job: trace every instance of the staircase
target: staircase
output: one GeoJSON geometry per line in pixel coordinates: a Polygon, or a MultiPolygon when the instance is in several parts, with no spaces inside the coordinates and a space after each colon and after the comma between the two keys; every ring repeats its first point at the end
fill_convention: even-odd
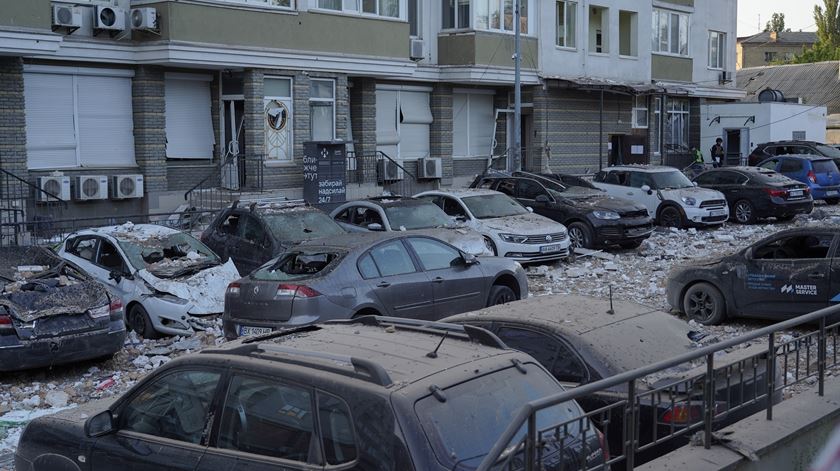
{"type": "Polygon", "coordinates": [[[190,211],[203,212],[215,212],[230,205],[233,201],[247,199],[253,200],[258,199],[264,193],[263,184],[263,176],[264,160],[260,158],[246,158],[240,155],[235,155],[228,153],[221,164],[215,168],[197,184],[187,191],[184,196],[188,203],[190,211]]]}

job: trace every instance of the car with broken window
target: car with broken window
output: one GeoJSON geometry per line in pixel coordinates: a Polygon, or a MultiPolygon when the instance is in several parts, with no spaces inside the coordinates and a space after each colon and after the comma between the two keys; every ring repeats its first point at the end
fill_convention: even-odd
{"type": "Polygon", "coordinates": [[[227,290],[223,320],[224,335],[228,338],[265,333],[281,328],[371,314],[433,320],[453,314],[522,299],[528,296],[527,277],[521,265],[509,259],[488,256],[476,257],[430,235],[405,232],[347,234],[334,237],[327,241],[309,241],[296,246],[248,275],[230,284],[227,290]]]}
{"type": "MultiPolygon", "coordinates": [[[[536,297],[506,306],[493,307],[444,318],[443,322],[483,328],[495,334],[509,347],[528,353],[549,370],[567,389],[576,387],[674,358],[716,341],[713,336],[693,329],[685,322],[667,313],[633,302],[592,298],[587,296],[550,295],[536,297]]],[[[687,443],[689,429],[702,426],[706,367],[685,364],[635,381],[639,419],[637,431],[640,446],[663,441],[638,457],[636,464],[687,443]]],[[[765,408],[767,387],[765,348],[730,352],[716,359],[715,401],[720,417],[714,422],[715,428],[721,428],[765,408]]],[[[628,397],[626,383],[581,398],[577,400],[605,434],[612,456],[623,454],[625,436],[625,403],[628,397]]],[[[773,402],[781,401],[781,394],[775,394],[773,402]]]]}
{"type": "Polygon", "coordinates": [[[200,237],[201,241],[224,260],[231,259],[240,273],[247,274],[297,243],[307,240],[332,237],[346,232],[324,212],[303,202],[290,201],[276,202],[266,201],[246,205],[236,202],[221,211],[200,237]]]}
{"type": "Polygon", "coordinates": [[[838,252],[840,241],[840,227],[827,225],[793,229],[778,232],[728,256],[686,264],[672,270],[668,275],[667,301],[674,310],[687,314],[689,318],[705,324],[718,324],[737,317],[784,320],[824,308],[840,300],[840,258],[838,252]]]}
{"type": "Polygon", "coordinates": [[[799,214],[809,214],[813,208],[813,201],[808,186],[769,169],[743,166],[745,167],[726,167],[707,170],[691,180],[702,187],[717,190],[724,194],[730,209],[730,215],[734,221],[744,224],[750,224],[764,218],[773,217],[781,221],[787,221],[799,214]]]}
{"type": "Polygon", "coordinates": [[[120,296],[124,305],[127,325],[143,337],[152,338],[162,335],[190,335],[197,329],[205,329],[208,322],[202,318],[223,312],[225,287],[240,276],[232,261],[222,262],[214,252],[190,234],[160,225],[126,223],[122,225],[82,230],[72,234],[59,244],[57,252],[63,258],[72,262],[120,296]]]}
{"type": "Polygon", "coordinates": [[[5,372],[58,365],[99,358],[109,358],[122,348],[126,333],[121,299],[73,264],[62,259],[49,249],[41,247],[2,247],[0,251],[0,372],[5,372]]]}
{"type": "Polygon", "coordinates": [[[422,199],[393,196],[382,196],[344,203],[333,210],[330,215],[348,232],[375,232],[408,231],[433,234],[467,253],[475,255],[492,255],[485,245],[481,236],[461,222],[448,217],[440,208],[422,199]]]}
{"type": "Polygon", "coordinates": [[[604,191],[596,188],[585,181],[585,186],[564,184],[558,179],[525,172],[515,172],[511,175],[491,174],[477,177],[470,187],[492,189],[511,196],[524,205],[531,207],[536,214],[542,215],[561,223],[567,227],[572,247],[593,249],[620,246],[624,248],[636,248],[653,233],[653,221],[645,207],[631,201],[607,195],[604,191]]]}
{"type": "MultiPolygon", "coordinates": [[[[563,391],[557,381],[531,356],[508,348],[491,333],[475,327],[367,316],[352,321],[308,326],[245,339],[173,360],[144,378],[123,396],[32,420],[22,432],[15,458],[16,471],[71,470],[82,462],[85,469],[108,470],[118,469],[186,471],[261,470],[309,471],[319,469],[366,471],[434,471],[475,469],[526,402],[563,391]]],[[[600,433],[589,420],[579,419],[581,408],[573,400],[546,409],[536,416],[539,429],[567,424],[559,433],[543,436],[540,464],[548,469],[593,469],[605,462],[600,433]]],[[[524,455],[521,443],[526,433],[524,428],[514,438],[498,469],[520,470],[524,455]]]]}
{"type": "Polygon", "coordinates": [[[490,189],[453,189],[422,192],[415,197],[431,202],[439,207],[450,217],[465,224],[482,235],[485,245],[492,254],[509,258],[524,263],[554,262],[569,257],[571,244],[567,229],[564,225],[539,214],[533,214],[533,209],[525,206],[509,196],[490,189]]]}
{"type": "Polygon", "coordinates": [[[626,165],[606,168],[596,174],[593,181],[593,185],[613,196],[629,199],[646,207],[658,224],[667,227],[685,228],[691,226],[705,227],[721,225],[729,219],[729,209],[725,196],[719,191],[698,187],[676,168],[664,166],[646,165],[626,165]]]}

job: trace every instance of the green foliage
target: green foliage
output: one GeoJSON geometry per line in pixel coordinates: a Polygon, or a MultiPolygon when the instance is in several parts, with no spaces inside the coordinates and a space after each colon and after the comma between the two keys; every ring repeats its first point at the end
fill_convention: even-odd
{"type": "Polygon", "coordinates": [[[824,6],[818,5],[814,7],[814,17],[817,28],[817,41],[815,45],[794,58],[793,63],[810,63],[836,60],[840,60],[840,0],[823,0],[824,6]]]}
{"type": "Polygon", "coordinates": [[[788,32],[791,30],[789,28],[785,28],[785,13],[773,13],[772,17],[766,24],[764,32],[788,32]]]}

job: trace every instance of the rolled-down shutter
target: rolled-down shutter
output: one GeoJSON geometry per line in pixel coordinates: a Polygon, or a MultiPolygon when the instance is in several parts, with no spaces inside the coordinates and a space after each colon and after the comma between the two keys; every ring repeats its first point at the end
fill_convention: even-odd
{"type": "Polygon", "coordinates": [[[211,104],[210,83],[213,77],[205,76],[167,74],[165,81],[166,129],[167,142],[166,151],[168,158],[188,159],[212,159],[215,141],[211,113],[211,104]]]}
{"type": "Polygon", "coordinates": [[[397,152],[397,146],[400,142],[400,138],[397,129],[397,108],[398,92],[391,90],[376,90],[376,134],[377,150],[385,153],[390,157],[394,158],[398,157],[397,152]]]}
{"type": "Polygon", "coordinates": [[[493,105],[494,96],[482,94],[471,94],[469,98],[470,102],[469,111],[469,143],[468,156],[474,156],[489,157],[491,153],[493,134],[495,127],[495,115],[493,105]]]}
{"type": "Polygon", "coordinates": [[[469,156],[469,141],[468,137],[469,123],[469,95],[465,93],[453,93],[453,156],[462,157],[469,156]]]}
{"type": "Polygon", "coordinates": [[[39,169],[69,168],[78,166],[76,150],[74,96],[74,76],[33,73],[24,73],[26,128],[27,139],[26,144],[28,169],[39,169]]]}
{"type": "Polygon", "coordinates": [[[407,159],[423,158],[430,156],[430,125],[433,120],[429,104],[429,93],[424,92],[402,91],[400,95],[400,158],[407,159]]]}
{"type": "Polygon", "coordinates": [[[82,167],[136,167],[134,147],[131,78],[117,77],[77,76],[77,80],[79,132],[79,149],[80,163],[82,167]]]}

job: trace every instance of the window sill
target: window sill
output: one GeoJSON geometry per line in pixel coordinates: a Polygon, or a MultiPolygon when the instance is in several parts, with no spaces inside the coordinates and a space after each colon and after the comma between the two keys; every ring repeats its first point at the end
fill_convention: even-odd
{"type": "Polygon", "coordinates": [[[724,72],[725,70],[725,68],[708,67],[707,65],[707,70],[711,71],[720,72],[724,72]]]}
{"type": "MultiPolygon", "coordinates": [[[[180,0],[178,3],[202,5],[241,10],[255,11],[276,13],[298,15],[298,11],[293,7],[285,7],[266,5],[250,4],[235,2],[230,2],[222,0],[180,0]]],[[[132,0],[131,6],[134,7],[161,3],[161,0],[132,0]]],[[[174,0],[168,0],[170,3],[174,0]]]]}
{"type": "Polygon", "coordinates": [[[645,127],[637,126],[631,126],[631,129],[648,130],[649,128],[649,126],[643,126],[645,127]]]}
{"type": "Polygon", "coordinates": [[[610,57],[610,53],[608,52],[589,52],[588,54],[589,56],[598,57],[603,57],[608,58],[610,57]]]}
{"type": "Polygon", "coordinates": [[[691,55],[684,55],[671,53],[663,52],[658,52],[654,51],[650,54],[659,56],[670,57],[687,59],[691,59],[691,55]]]}
{"type": "Polygon", "coordinates": [[[576,52],[579,50],[575,47],[561,46],[555,44],[555,49],[559,51],[570,52],[576,52]]]}
{"type": "Polygon", "coordinates": [[[381,20],[407,23],[407,20],[397,17],[384,16],[375,14],[352,11],[342,11],[323,8],[311,8],[307,11],[311,13],[318,14],[333,15],[346,17],[381,20]]]}
{"type": "MultiPolygon", "coordinates": [[[[462,28],[449,28],[440,30],[439,35],[468,34],[482,33],[509,36],[514,36],[514,32],[490,29],[462,28]]],[[[536,35],[528,33],[521,33],[521,37],[536,39],[536,35]]]]}
{"type": "Polygon", "coordinates": [[[487,160],[490,158],[487,156],[452,156],[453,160],[487,160]]]}
{"type": "Polygon", "coordinates": [[[625,60],[629,60],[638,61],[639,59],[638,55],[619,55],[619,58],[625,60]]]}

